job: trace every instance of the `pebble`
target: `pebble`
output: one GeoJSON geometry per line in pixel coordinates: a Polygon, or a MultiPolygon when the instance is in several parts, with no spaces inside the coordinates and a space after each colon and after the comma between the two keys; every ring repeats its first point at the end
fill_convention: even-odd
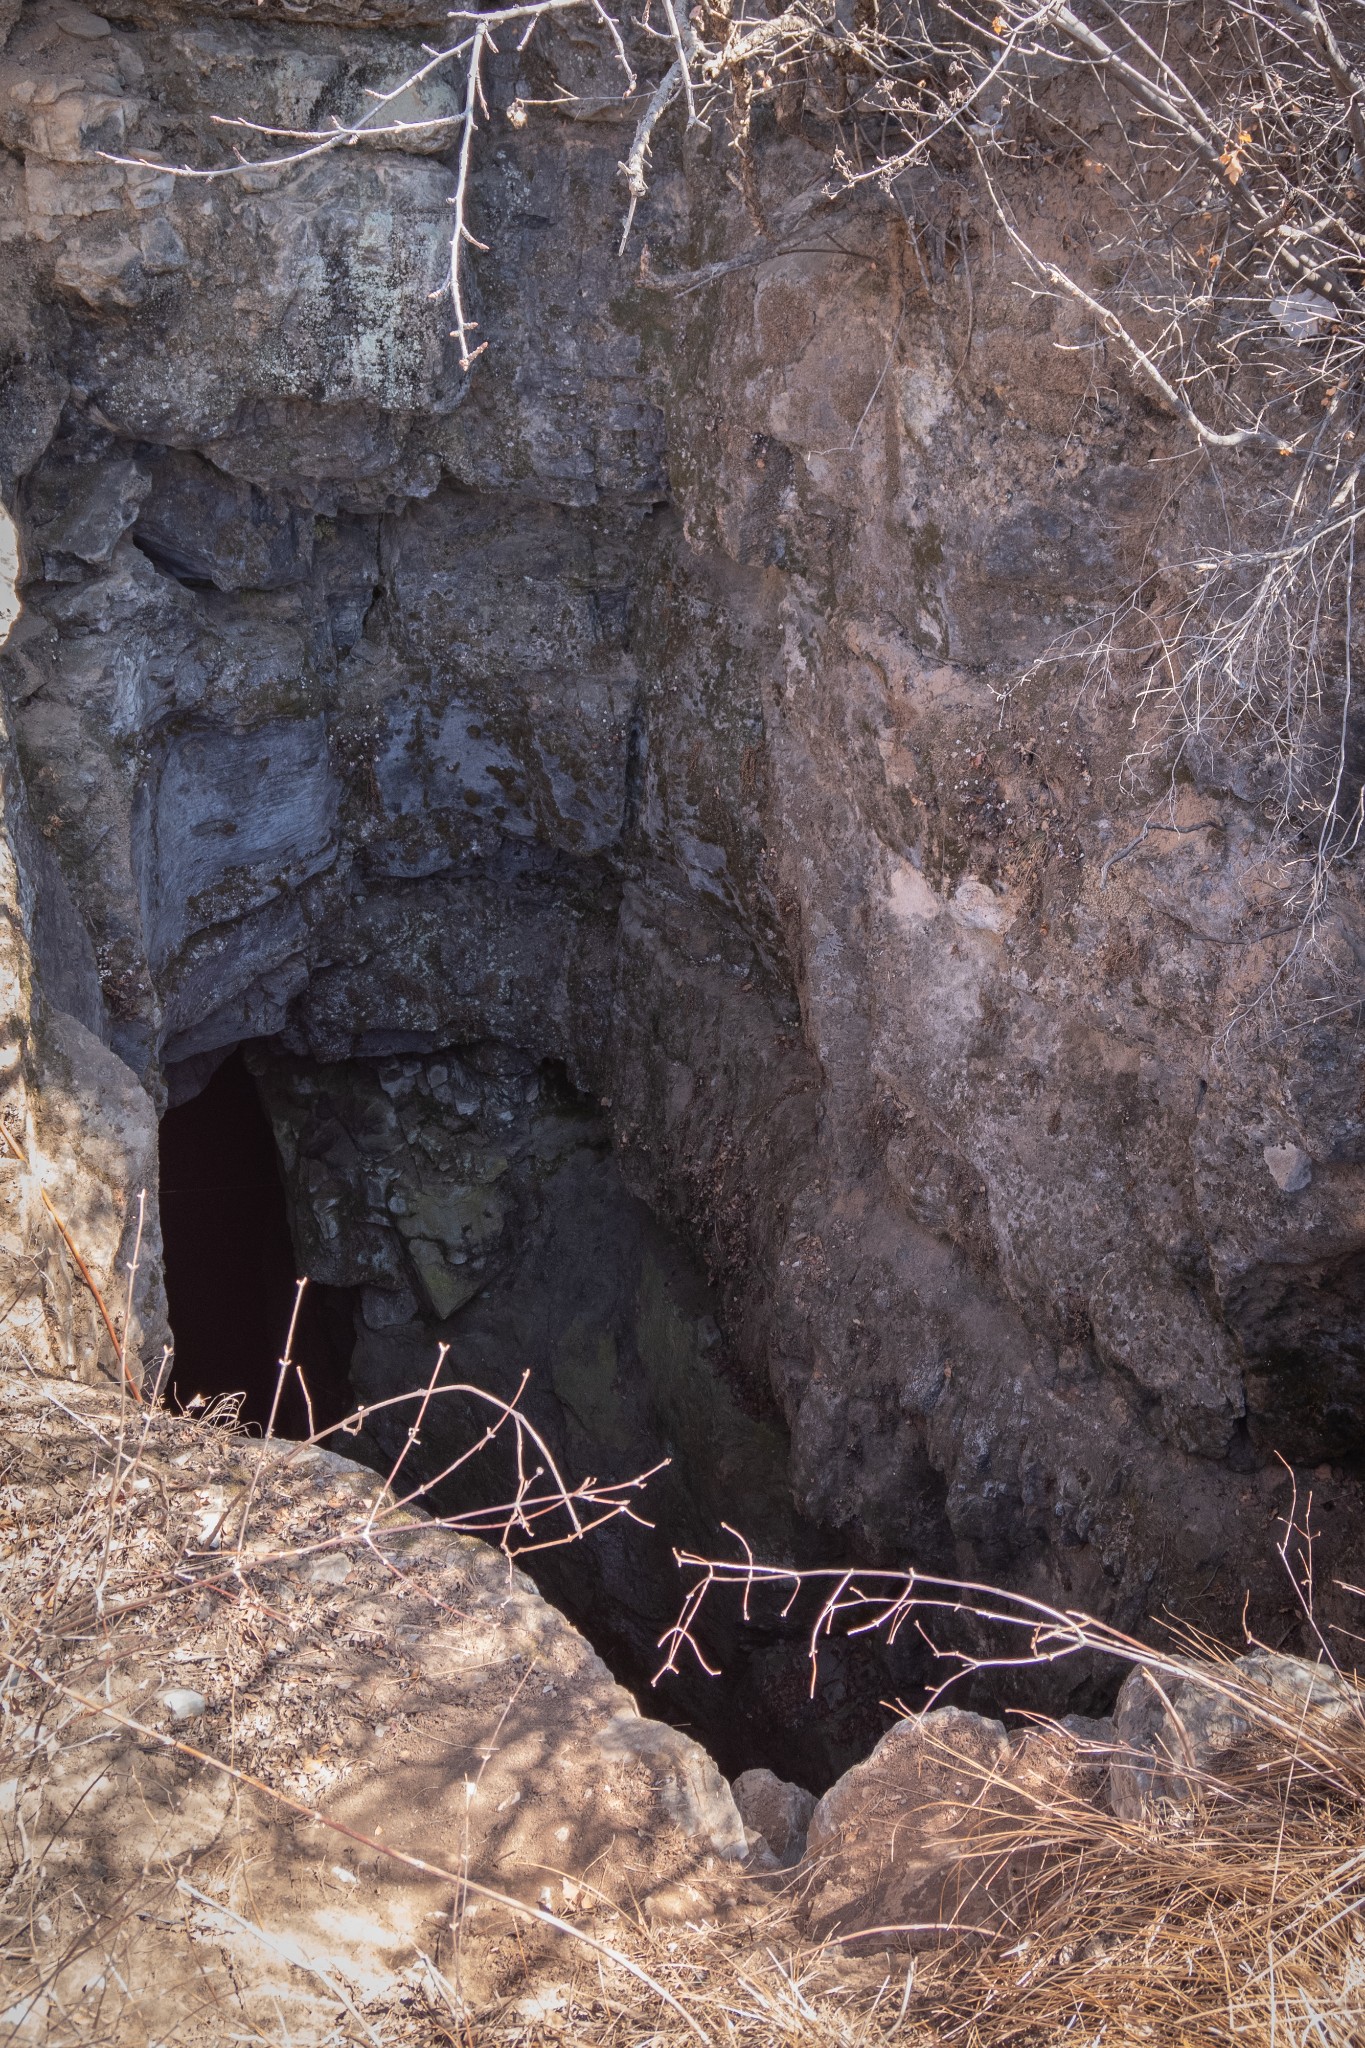
{"type": "Polygon", "coordinates": [[[204,1714],[207,1709],[207,1701],[200,1692],[187,1688],[174,1687],[162,1692],[159,1697],[174,1721],[186,1721],[204,1714]]]}

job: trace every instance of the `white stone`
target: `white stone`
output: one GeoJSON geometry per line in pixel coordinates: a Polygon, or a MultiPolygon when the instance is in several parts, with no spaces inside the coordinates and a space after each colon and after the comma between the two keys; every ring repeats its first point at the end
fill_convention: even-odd
{"type": "Polygon", "coordinates": [[[207,1711],[207,1701],[201,1693],[193,1689],[172,1687],[158,1695],[174,1721],[186,1721],[202,1715],[207,1711]]]}
{"type": "Polygon", "coordinates": [[[1299,289],[1271,300],[1270,312],[1285,332],[1297,343],[1314,339],[1322,327],[1338,319],[1337,309],[1322,294],[1306,289],[1299,289]]]}
{"type": "Polygon", "coordinates": [[[82,40],[98,40],[111,34],[110,23],[103,17],[71,0],[64,0],[62,4],[53,10],[52,18],[57,26],[67,34],[82,40]]]}
{"type": "Polygon", "coordinates": [[[1296,1193],[1307,1187],[1312,1180],[1312,1163],[1310,1155],[1297,1144],[1267,1145],[1263,1150],[1264,1161],[1278,1188],[1285,1193],[1296,1193]]]}
{"type": "Polygon", "coordinates": [[[894,863],[889,883],[889,908],[898,922],[911,927],[929,922],[936,918],[945,906],[926,877],[907,860],[894,863]]]}
{"type": "Polygon", "coordinates": [[[1014,909],[1008,899],[1000,896],[987,884],[974,877],[964,877],[958,884],[949,907],[953,919],[965,928],[1001,933],[1013,922],[1014,909]]]}

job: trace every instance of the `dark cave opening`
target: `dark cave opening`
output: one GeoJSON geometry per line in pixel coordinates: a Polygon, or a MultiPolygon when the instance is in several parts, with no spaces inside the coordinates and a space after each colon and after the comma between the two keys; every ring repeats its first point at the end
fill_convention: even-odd
{"type": "MultiPolygon", "coordinates": [[[[241,1393],[241,1421],[263,1430],[270,1418],[298,1277],[274,1135],[240,1049],[223,1061],[199,1093],[165,1113],[160,1124],[160,1195],[166,1289],[175,1353],[167,1397],[180,1407],[241,1393]]],[[[310,1283],[303,1299],[293,1346],[294,1371],[281,1389],[275,1432],[292,1439],[308,1436],[310,1401],[314,1428],[327,1428],[351,1411],[349,1369],[353,1340],[352,1291],[310,1283]]]]}
{"type": "MultiPolygon", "coordinates": [[[[598,1393],[602,1333],[583,1315],[586,1300],[633,1231],[646,1270],[663,1272],[705,1329],[708,1297],[682,1249],[613,1180],[615,1161],[592,1123],[597,1107],[542,1069],[537,1113],[582,1120],[581,1183],[568,1174],[557,1225],[533,1240],[526,1257],[453,1316],[419,1320],[420,1344],[383,1385],[375,1383],[375,1352],[392,1334],[367,1322],[364,1289],[309,1280],[293,1348],[318,1430],[331,1427],[367,1399],[425,1381],[437,1341],[454,1342],[459,1376],[510,1394],[522,1366],[529,1368],[528,1411],[570,1469],[615,1476],[670,1457],[676,1485],[661,1477],[641,1509],[656,1526],[614,1521],[580,1548],[548,1549],[519,1559],[542,1591],[585,1636],[646,1714],[672,1723],[702,1741],[729,1777],[761,1764],[818,1792],[871,1747],[894,1716],[887,1700],[918,1704],[924,1692],[919,1656],[835,1636],[823,1645],[813,1694],[806,1640],[820,1597],[802,1595],[785,1614],[782,1595],[760,1597],[745,1616],[736,1601],[710,1608],[698,1637],[716,1678],[692,1662],[656,1683],[659,1638],[675,1619],[686,1588],[672,1551],[700,1544],[728,1549],[717,1518],[700,1527],[690,1500],[708,1465],[738,1465],[735,1498],[742,1504],[754,1476],[735,1444],[694,1428],[676,1403],[671,1417],[602,1406],[598,1393]],[[579,1325],[593,1334],[570,1356],[563,1345],[579,1325]],[[596,1234],[583,1221],[603,1198],[596,1234]],[[585,1439],[576,1410],[592,1424],[585,1439]]],[[[313,1260],[291,1233],[289,1195],[272,1117],[280,1105],[257,1075],[273,1056],[235,1050],[191,1098],[166,1112],[161,1125],[162,1222],[169,1310],[176,1350],[168,1396],[178,1407],[240,1392],[242,1422],[261,1431],[268,1421],[298,1276],[313,1260]]],[[[394,1068],[372,1060],[332,1070],[297,1061],[290,1070],[321,1120],[302,1148],[336,1155],[326,1120],[360,1072],[364,1086],[396,1087],[394,1068]]],[[[454,1514],[507,1498],[515,1482],[496,1450],[428,1499],[433,1512],[454,1514]]],[[[401,1408],[375,1418],[358,1436],[332,1437],[329,1445],[384,1472],[401,1446],[411,1417],[401,1408]]],[[[410,1458],[410,1475],[478,1438],[487,1415],[454,1407],[410,1458]]],[[[797,1563],[854,1562],[795,1515],[789,1526],[797,1563]]],[[[296,1374],[283,1387],[275,1428],[285,1438],[309,1434],[309,1410],[296,1374]]],[[[507,1078],[498,1070],[481,1113],[503,1134],[507,1078]]],[[[670,1325],[651,1340],[667,1350],[680,1336],[670,1325]]],[[[754,1423],[730,1419],[752,1445],[754,1423]]],[[[646,1345],[632,1370],[651,1369],[646,1345]]]]}

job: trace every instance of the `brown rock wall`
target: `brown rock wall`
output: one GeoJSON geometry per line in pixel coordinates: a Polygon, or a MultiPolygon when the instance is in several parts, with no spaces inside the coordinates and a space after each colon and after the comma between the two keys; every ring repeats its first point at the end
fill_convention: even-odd
{"type": "MultiPolygon", "coordinates": [[[[616,261],[625,116],[494,118],[479,147],[474,215],[492,245],[473,282],[489,354],[462,380],[434,303],[452,173],[443,155],[348,151],[286,179],[196,184],[114,166],[99,150],[210,151],[215,110],[314,121],[399,65],[426,16],[147,8],[114,22],[45,0],[25,9],[0,55],[6,410],[0,441],[23,536],[26,614],[4,675],[28,807],[94,951],[104,1035],[158,1099],[165,1067],[255,1037],[325,1061],[493,1041],[564,1067],[608,1108],[627,1181],[710,1261],[738,1356],[786,1418],[798,1504],[861,1553],[991,1571],[1134,1617],[1161,1599],[1210,1624],[1235,1613],[1248,1575],[1277,1603],[1268,1527],[1273,1451],[1329,1468],[1338,1530],[1353,1525],[1362,1450],[1360,1106],[1349,989],[1359,942],[1356,885],[1344,878],[1302,1025],[1263,1003],[1286,919],[1253,774],[1195,762],[1151,827],[1158,790],[1123,765],[1143,733],[1141,709],[1038,657],[1131,584],[1151,555],[1198,544],[1218,510],[1161,421],[1055,304],[1028,294],[967,181],[915,175],[886,196],[831,203],[819,153],[791,133],[765,143],[758,170],[773,252],[756,250],[718,136],[661,144],[635,258],[616,261]]],[[[594,72],[589,46],[568,40],[493,67],[494,106],[594,72]]],[[[1073,237],[1101,204],[1060,168],[1027,201],[1043,245],[1073,237]]]]}

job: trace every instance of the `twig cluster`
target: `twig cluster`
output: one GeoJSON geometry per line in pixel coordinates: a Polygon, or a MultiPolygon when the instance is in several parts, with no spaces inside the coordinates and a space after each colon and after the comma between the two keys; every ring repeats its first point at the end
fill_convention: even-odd
{"type": "MultiPolygon", "coordinates": [[[[658,1676],[678,1670],[681,1658],[691,1656],[709,1675],[720,1676],[697,1642],[696,1627],[704,1608],[718,1596],[738,1594],[746,1622],[755,1596],[766,1591],[786,1592],[780,1613],[789,1617],[799,1596],[815,1589],[822,1595],[808,1638],[812,1693],[815,1687],[821,1643],[837,1634],[852,1637],[879,1635],[892,1643],[907,1626],[915,1628],[948,1670],[931,1697],[932,1705],[963,1679],[1043,1669],[1080,1657],[1108,1659],[1122,1669],[1147,1671],[1160,1684],[1196,1676],[1262,1729],[1286,1741],[1302,1737],[1302,1719],[1269,1699],[1263,1688],[1240,1679],[1226,1658],[1209,1664],[1210,1644],[1192,1639],[1185,1649],[1163,1650],[1081,1610],[1064,1609],[1038,1598],[987,1584],[905,1569],[806,1568],[760,1563],[742,1536],[730,1530],[742,1554],[734,1559],[707,1558],[688,1552],[675,1553],[680,1570],[693,1576],[675,1621],[659,1643],[663,1657],[658,1676]],[[946,1616],[958,1624],[959,1641],[943,1645],[930,1636],[927,1623],[946,1616]],[[993,1654],[960,1646],[967,1631],[978,1638],[987,1630],[1005,1645],[993,1654]]],[[[1281,1551],[1300,1596],[1308,1625],[1315,1631],[1310,1592],[1302,1593],[1306,1574],[1311,1588],[1311,1546],[1296,1504],[1287,1518],[1281,1551]]],[[[1311,1738],[1304,1752],[1305,1763],[1331,1780],[1335,1738],[1311,1738]]],[[[1365,1737],[1364,1703],[1357,1716],[1365,1737]]]]}

